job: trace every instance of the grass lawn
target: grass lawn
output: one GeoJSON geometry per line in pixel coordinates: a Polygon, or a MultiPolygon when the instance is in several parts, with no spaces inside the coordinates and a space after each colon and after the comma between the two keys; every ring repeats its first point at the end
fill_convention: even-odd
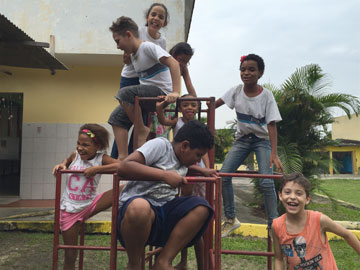
{"type": "MultiPolygon", "coordinates": [[[[39,233],[15,232],[0,232],[0,269],[5,269],[9,270],[22,269],[34,270],[51,269],[52,261],[52,248],[53,234],[39,233]]],[[[359,269],[360,262],[360,258],[345,241],[331,241],[330,244],[339,268],[343,270],[350,270],[359,269]]],[[[258,270],[266,269],[266,257],[230,255],[222,255],[222,269],[233,270],[247,269],[258,270]]],[[[266,239],[242,237],[231,237],[223,240],[223,249],[253,250],[266,251],[266,239]]],[[[109,252],[105,251],[84,251],[84,269],[109,269],[109,252]]],[[[85,245],[109,245],[110,241],[110,235],[86,235],[85,245]]],[[[193,248],[189,248],[188,270],[197,270],[193,248]]],[[[127,262],[127,258],[125,252],[118,252],[118,269],[124,269],[127,262]]],[[[59,269],[62,269],[63,251],[59,251],[59,269]]],[[[178,257],[175,262],[179,260],[178,257]]]]}
{"type": "MultiPolygon", "coordinates": [[[[360,180],[335,179],[333,180],[321,180],[321,188],[325,190],[336,199],[352,203],[360,206],[360,180]]],[[[327,215],[334,220],[347,221],[360,221],[360,210],[348,208],[337,204],[333,204],[327,200],[317,200],[315,195],[307,208],[310,209],[322,212],[327,215]]],[[[315,190],[315,192],[325,195],[325,193],[320,190],[315,190]]]]}
{"type": "MultiPolygon", "coordinates": [[[[321,180],[321,188],[335,198],[344,201],[360,206],[360,180],[340,179],[334,179],[330,180],[321,180]]],[[[322,190],[315,190],[316,192],[321,194],[326,195],[322,190]]]]}

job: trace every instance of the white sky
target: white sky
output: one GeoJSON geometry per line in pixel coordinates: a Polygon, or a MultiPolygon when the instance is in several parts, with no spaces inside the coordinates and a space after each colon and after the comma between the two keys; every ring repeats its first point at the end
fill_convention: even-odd
{"type": "MultiPolygon", "coordinates": [[[[318,64],[327,75],[332,84],[331,92],[351,94],[360,97],[360,0],[354,0],[341,1],[335,0],[230,0],[196,0],[188,41],[195,51],[189,67],[190,74],[198,96],[213,96],[217,98],[233,86],[241,83],[239,69],[240,57],[245,54],[254,53],[260,55],[265,60],[265,72],[259,83],[269,82],[279,86],[298,68],[311,63],[318,64]]],[[[235,119],[235,112],[228,109],[225,105],[216,110],[216,128],[222,128],[226,126],[226,121],[235,119]]],[[[345,114],[336,111],[336,116],[345,114]]]]}

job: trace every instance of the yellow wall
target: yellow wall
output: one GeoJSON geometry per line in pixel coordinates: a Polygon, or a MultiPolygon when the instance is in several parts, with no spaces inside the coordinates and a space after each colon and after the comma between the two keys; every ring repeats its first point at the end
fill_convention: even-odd
{"type": "MultiPolygon", "coordinates": [[[[327,147],[328,152],[329,151],[331,156],[330,156],[332,159],[332,152],[352,152],[352,154],[353,162],[352,160],[353,166],[353,174],[359,174],[360,162],[360,146],[351,146],[337,147],[333,146],[331,147],[327,147]]],[[[333,170],[334,169],[330,168],[330,174],[333,174],[333,170]]]]}
{"type": "Polygon", "coordinates": [[[23,68],[3,67],[8,71],[13,72],[11,76],[0,73],[0,92],[17,92],[24,93],[24,101],[23,122],[62,123],[74,123],[95,122],[102,123],[107,122],[108,117],[112,111],[118,104],[114,97],[119,88],[121,67],[94,67],[76,66],[69,68],[69,71],[57,71],[55,75],[50,75],[50,71],[46,70],[28,69],[23,68]]]}
{"type": "Polygon", "coordinates": [[[345,116],[335,117],[335,121],[332,125],[332,139],[343,139],[356,140],[360,141],[360,117],[356,117],[354,113],[351,119],[349,119],[345,116]]]}

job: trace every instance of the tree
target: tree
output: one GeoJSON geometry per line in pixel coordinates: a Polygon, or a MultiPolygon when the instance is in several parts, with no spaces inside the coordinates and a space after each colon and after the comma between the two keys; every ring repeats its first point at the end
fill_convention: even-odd
{"type": "Polygon", "coordinates": [[[350,119],[353,111],[357,117],[360,111],[360,102],[358,98],[352,95],[337,93],[329,93],[331,84],[318,64],[311,64],[298,69],[283,83],[279,89],[271,85],[264,85],[272,90],[283,119],[277,126],[278,130],[279,154],[287,172],[294,171],[302,171],[305,176],[309,177],[321,173],[328,172],[329,161],[328,156],[325,152],[325,147],[331,145],[335,144],[327,128],[328,125],[334,122],[334,118],[331,112],[332,108],[339,108],[343,110],[350,119]]]}
{"type": "MultiPolygon", "coordinates": [[[[331,135],[327,128],[327,126],[335,121],[331,111],[334,108],[338,108],[344,111],[350,119],[353,112],[357,117],[360,111],[360,100],[356,96],[338,93],[330,93],[330,83],[318,64],[311,64],[297,69],[279,88],[271,84],[265,84],[264,86],[272,91],[279,108],[283,120],[277,124],[278,136],[278,152],[286,173],[297,171],[302,172],[312,183],[312,188],[319,188],[319,182],[315,176],[329,171],[329,166],[330,162],[329,155],[325,150],[325,146],[336,145],[336,142],[331,139],[331,135]]],[[[255,180],[256,190],[260,190],[255,180]]],[[[256,195],[261,194],[258,191],[256,195]]]]}

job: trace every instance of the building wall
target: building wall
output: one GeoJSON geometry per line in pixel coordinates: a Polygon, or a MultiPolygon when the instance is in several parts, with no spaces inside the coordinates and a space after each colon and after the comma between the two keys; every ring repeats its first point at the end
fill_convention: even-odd
{"type": "MultiPolygon", "coordinates": [[[[25,199],[53,199],[55,194],[55,178],[50,174],[53,167],[71,154],[75,150],[78,131],[81,125],[85,123],[100,123],[111,133],[110,144],[113,140],[111,126],[107,124],[107,119],[110,113],[118,104],[114,97],[119,88],[120,68],[116,67],[86,67],[74,66],[68,71],[60,71],[51,76],[49,71],[6,67],[12,72],[13,76],[0,75],[1,82],[0,92],[23,92],[23,115],[20,178],[20,198],[25,199]]],[[[99,192],[103,192],[112,188],[112,176],[104,175],[100,181],[99,192]]]]}
{"type": "Polygon", "coordinates": [[[0,75],[1,84],[0,87],[0,92],[20,92],[24,93],[23,122],[53,123],[107,122],[107,117],[118,103],[114,97],[119,88],[121,67],[81,66],[72,66],[69,71],[57,71],[56,75],[50,75],[50,71],[31,69],[6,67],[12,74],[10,77],[4,74],[0,75]]]}
{"type": "Polygon", "coordinates": [[[2,0],[0,3],[0,9],[3,14],[15,24],[37,41],[49,42],[50,35],[54,35],[56,40],[56,53],[61,54],[118,54],[108,27],[119,17],[124,15],[130,17],[140,26],[145,25],[145,11],[149,8],[152,3],[157,2],[163,3],[167,6],[170,16],[169,24],[162,31],[166,38],[169,48],[180,41],[185,41],[185,17],[189,25],[192,18],[188,11],[194,1],[174,0],[161,1],[143,0],[120,1],[118,0],[64,0],[59,1],[53,0],[38,0],[34,1],[12,0],[2,0]]]}
{"type": "MultiPolygon", "coordinates": [[[[331,159],[334,152],[351,152],[352,154],[353,174],[360,174],[360,146],[345,146],[341,147],[331,146],[332,147],[327,147],[328,152],[329,151],[331,159]]],[[[334,173],[333,169],[330,165],[330,169],[329,173],[332,174],[334,173]]]]}
{"type": "Polygon", "coordinates": [[[347,116],[343,116],[337,117],[334,119],[336,120],[332,125],[332,139],[343,139],[356,140],[360,141],[360,117],[356,117],[353,113],[351,120],[350,118],[349,120],[347,116]]]}
{"type": "MultiPolygon", "coordinates": [[[[0,72],[0,92],[10,92],[23,93],[23,112],[20,190],[20,197],[24,199],[53,199],[55,194],[55,180],[51,173],[53,166],[61,161],[75,150],[78,130],[81,124],[90,122],[102,124],[112,133],[111,128],[107,123],[108,116],[118,103],[114,97],[119,88],[121,69],[123,65],[121,51],[117,50],[111,34],[108,28],[114,20],[123,15],[131,17],[141,26],[145,24],[145,10],[155,1],[145,0],[118,1],[112,0],[64,0],[60,1],[50,0],[25,1],[19,0],[2,0],[0,4],[0,12],[37,42],[50,42],[50,35],[55,35],[55,56],[63,62],[69,69],[68,71],[57,71],[55,75],[51,75],[50,71],[9,67],[1,67],[1,69],[10,72],[11,76],[0,72]]],[[[159,0],[169,8],[170,20],[169,25],[161,31],[166,38],[168,50],[177,43],[186,39],[190,26],[193,0],[173,0],[163,1],[159,0]]],[[[103,176],[100,182],[99,192],[113,188],[111,176],[103,176]]],[[[112,144],[113,136],[109,142],[112,144]]]]}

